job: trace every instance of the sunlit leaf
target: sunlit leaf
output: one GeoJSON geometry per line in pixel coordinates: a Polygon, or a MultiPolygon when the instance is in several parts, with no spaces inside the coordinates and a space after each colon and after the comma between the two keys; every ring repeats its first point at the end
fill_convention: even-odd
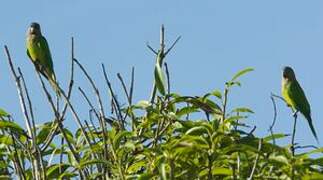
{"type": "Polygon", "coordinates": [[[49,177],[50,179],[59,177],[60,174],[64,172],[68,167],[69,169],[70,165],[68,164],[57,164],[53,165],[48,168],[46,174],[48,179],[49,177]],[[60,171],[61,169],[61,173],[60,171]]]}
{"type": "Polygon", "coordinates": [[[0,117],[7,117],[11,115],[4,110],[0,108],[0,117]]]}
{"type": "Polygon", "coordinates": [[[237,112],[241,113],[239,112],[246,113],[254,113],[251,109],[244,107],[240,107],[242,108],[236,108],[233,110],[232,111],[232,112],[236,112],[239,113],[237,112]]]}
{"type": "Polygon", "coordinates": [[[279,134],[275,134],[271,135],[268,136],[263,138],[264,141],[268,142],[274,140],[272,139],[278,140],[276,139],[281,139],[286,137],[289,135],[280,133],[279,134]]]}
{"type": "Polygon", "coordinates": [[[89,160],[81,161],[81,163],[79,165],[79,169],[81,169],[91,165],[98,164],[109,164],[109,161],[98,159],[92,159],[94,160],[89,160]]]}
{"type": "Polygon", "coordinates": [[[166,94],[165,85],[164,78],[164,74],[159,63],[157,61],[156,63],[154,73],[155,77],[155,81],[156,85],[157,88],[160,93],[160,94],[164,95],[166,94]]]}
{"type": "Polygon", "coordinates": [[[113,140],[113,146],[114,148],[118,148],[120,145],[120,143],[123,137],[130,136],[132,135],[132,132],[126,131],[121,131],[123,132],[119,132],[115,137],[113,140]]]}
{"type": "Polygon", "coordinates": [[[245,69],[240,71],[236,74],[235,74],[231,80],[231,82],[233,82],[241,76],[245,74],[254,70],[253,68],[247,68],[245,69]]]}
{"type": "Polygon", "coordinates": [[[198,112],[197,108],[195,107],[188,106],[188,107],[181,108],[180,110],[176,112],[177,117],[179,118],[184,115],[191,114],[191,113],[198,112]]]}
{"type": "Polygon", "coordinates": [[[22,128],[17,124],[14,122],[10,121],[0,120],[0,129],[10,129],[12,131],[21,135],[26,135],[23,128],[22,128]]]}
{"type": "Polygon", "coordinates": [[[216,90],[211,93],[211,94],[216,97],[220,99],[222,99],[222,95],[220,91],[218,90],[216,90]]]}
{"type": "Polygon", "coordinates": [[[212,174],[215,175],[224,175],[231,176],[233,173],[231,169],[225,168],[217,167],[212,169],[212,174]]]}
{"type": "Polygon", "coordinates": [[[321,173],[314,173],[310,175],[305,175],[305,176],[301,178],[304,180],[322,180],[323,178],[323,174],[321,173]]]}

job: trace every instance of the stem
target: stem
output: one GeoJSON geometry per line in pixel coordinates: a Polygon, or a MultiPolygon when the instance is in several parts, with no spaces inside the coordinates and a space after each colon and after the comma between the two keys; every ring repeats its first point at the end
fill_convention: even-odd
{"type": "MultiPolygon", "coordinates": [[[[165,30],[164,25],[161,26],[160,35],[160,48],[158,52],[160,52],[156,54],[157,58],[156,58],[157,60],[159,55],[160,57],[160,62],[159,62],[162,69],[162,66],[161,66],[163,62],[165,56],[164,52],[165,48],[165,41],[164,43],[165,35],[165,30]]],[[[155,100],[156,95],[157,91],[156,83],[154,81],[153,86],[153,87],[151,95],[150,101],[152,104],[155,100]]]]}
{"type": "Polygon", "coordinates": [[[274,133],[273,129],[276,122],[277,116],[277,108],[274,98],[273,94],[272,93],[271,98],[270,96],[273,105],[274,111],[273,121],[269,129],[270,132],[273,138],[272,137],[273,141],[273,144],[276,145],[276,142],[274,137],[274,133]]]}
{"type": "MultiPolygon", "coordinates": [[[[293,159],[295,155],[295,141],[294,143],[295,139],[296,129],[297,119],[297,115],[298,111],[297,111],[293,114],[294,118],[294,123],[292,137],[291,144],[291,148],[293,159]]],[[[292,170],[291,168],[292,178],[290,179],[294,180],[295,178],[294,162],[294,158],[292,162],[291,166],[292,164],[292,170]]]]}
{"type": "Polygon", "coordinates": [[[294,157],[295,153],[295,146],[294,148],[295,142],[294,143],[295,139],[296,130],[297,118],[297,112],[295,112],[293,116],[294,116],[294,123],[292,136],[291,145],[292,154],[294,157]]]}
{"type": "Polygon", "coordinates": [[[248,179],[248,180],[252,180],[253,179],[253,175],[254,175],[258,162],[260,154],[260,153],[262,146],[262,139],[259,139],[258,149],[258,153],[255,160],[251,173],[248,179]]]}
{"type": "Polygon", "coordinates": [[[223,112],[221,121],[223,122],[221,122],[223,129],[223,133],[225,129],[224,125],[224,121],[226,118],[226,111],[227,105],[228,93],[229,91],[227,87],[226,87],[224,91],[223,107],[223,112]]]}

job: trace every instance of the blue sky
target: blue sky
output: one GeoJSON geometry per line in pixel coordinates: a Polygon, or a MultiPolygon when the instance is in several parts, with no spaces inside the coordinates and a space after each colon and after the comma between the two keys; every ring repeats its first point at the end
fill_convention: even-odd
{"type": "MultiPolygon", "coordinates": [[[[37,119],[39,123],[51,120],[54,116],[46,112],[48,104],[44,99],[32,65],[25,53],[25,36],[28,25],[33,21],[39,22],[51,48],[56,73],[61,83],[65,88],[68,77],[70,50],[70,37],[75,36],[75,53],[77,58],[88,70],[95,79],[102,92],[106,94],[106,88],[102,78],[100,63],[104,63],[117,90],[121,90],[115,74],[119,72],[128,77],[132,66],[136,67],[135,100],[148,99],[153,77],[154,56],[146,47],[146,42],[157,48],[158,44],[160,24],[166,24],[166,43],[170,44],[179,34],[183,37],[167,58],[171,75],[172,91],[185,95],[201,95],[215,89],[223,90],[224,83],[240,70],[252,66],[256,71],[242,77],[242,88],[234,88],[230,96],[230,107],[248,106],[256,112],[249,119],[249,124],[257,126],[256,135],[265,136],[273,116],[273,110],[270,98],[270,93],[280,94],[281,76],[282,67],[286,65],[293,67],[302,86],[312,106],[312,116],[319,137],[323,142],[323,93],[322,67],[323,63],[323,1],[274,0],[270,1],[249,0],[245,1],[216,1],[212,0],[198,1],[176,0],[154,1],[148,0],[126,1],[79,1],[75,0],[65,1],[12,1],[3,2],[0,8],[0,20],[1,24],[0,45],[8,45],[16,65],[22,67],[30,88],[37,119]]],[[[5,54],[0,52],[0,79],[2,90],[0,94],[0,106],[10,112],[18,122],[23,123],[14,82],[9,72],[5,54]]],[[[292,121],[290,110],[283,103],[278,102],[278,117],[275,132],[291,133],[292,121]]],[[[302,117],[298,124],[297,141],[304,145],[316,143],[306,122],[302,117]]],[[[87,106],[76,90],[72,100],[83,116],[82,120],[87,119],[87,106]]],[[[89,87],[82,75],[77,78],[76,86],[89,87]]],[[[65,122],[72,128],[75,123],[71,117],[65,122]]],[[[104,101],[108,105],[108,98],[104,101]]]]}

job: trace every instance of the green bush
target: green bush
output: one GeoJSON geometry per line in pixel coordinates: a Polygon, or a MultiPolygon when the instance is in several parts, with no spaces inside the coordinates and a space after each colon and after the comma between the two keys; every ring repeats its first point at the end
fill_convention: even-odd
{"type": "Polygon", "coordinates": [[[290,137],[282,133],[270,134],[266,137],[260,138],[253,135],[254,128],[248,126],[248,118],[253,112],[250,108],[242,107],[228,109],[227,104],[234,100],[228,98],[233,86],[241,86],[239,78],[254,69],[250,68],[238,72],[230,81],[225,83],[223,93],[219,89],[200,96],[185,96],[171,92],[169,88],[169,75],[167,67],[163,69],[164,59],[171,48],[166,51],[162,45],[160,50],[156,52],[156,64],[154,73],[155,81],[150,100],[143,100],[136,103],[132,102],[133,92],[134,68],[132,70],[131,82],[129,88],[119,73],[118,77],[124,90],[127,103],[124,107],[118,100],[103,66],[104,80],[110,93],[113,113],[108,115],[102,103],[102,97],[94,82],[80,63],[73,56],[71,62],[71,79],[69,89],[65,91],[61,89],[63,96],[62,109],[58,110],[55,101],[55,97],[50,95],[45,86],[41,86],[52,108],[47,110],[56,114],[52,121],[36,125],[27,88],[20,70],[16,72],[7,47],[5,47],[17,87],[27,129],[15,123],[10,114],[0,109],[0,179],[18,178],[23,179],[68,179],[72,178],[83,179],[302,179],[323,179],[323,157],[311,158],[311,154],[319,154],[323,153],[323,147],[304,153],[295,154],[290,150],[292,145],[278,146],[274,141],[278,139],[290,137]],[[73,89],[74,65],[79,67],[86,76],[93,88],[92,96],[97,97],[97,103],[91,102],[87,94],[91,93],[80,90],[93,116],[93,120],[87,117],[80,118],[70,99],[73,89]],[[63,126],[68,109],[79,128],[72,131],[63,126]],[[83,123],[80,119],[86,119],[83,123]]]}

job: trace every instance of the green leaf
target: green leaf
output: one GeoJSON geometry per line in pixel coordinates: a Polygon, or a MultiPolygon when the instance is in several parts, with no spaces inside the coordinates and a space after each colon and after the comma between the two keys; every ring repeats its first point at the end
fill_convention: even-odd
{"type": "Polygon", "coordinates": [[[155,84],[157,88],[160,93],[160,94],[165,95],[166,93],[164,79],[164,75],[160,65],[158,62],[156,62],[154,74],[155,76],[155,84]]]}
{"type": "Polygon", "coordinates": [[[160,167],[161,171],[161,179],[163,180],[167,180],[166,164],[164,163],[162,163],[160,167]]]}
{"type": "Polygon", "coordinates": [[[135,173],[137,172],[147,165],[147,162],[145,161],[140,161],[136,162],[129,166],[127,170],[128,173],[135,173]]]}
{"type": "Polygon", "coordinates": [[[254,113],[251,109],[244,107],[240,107],[242,108],[237,108],[231,111],[234,112],[236,112],[239,113],[237,112],[241,113],[239,112],[246,113],[254,113]]]}
{"type": "Polygon", "coordinates": [[[136,108],[145,109],[149,107],[150,105],[151,107],[151,103],[148,101],[143,100],[139,101],[136,105],[135,104],[136,108]]]}
{"type": "Polygon", "coordinates": [[[39,128],[41,128],[39,132],[36,137],[37,144],[43,143],[48,136],[51,131],[53,127],[52,126],[53,123],[45,123],[44,125],[39,128]]]}
{"type": "Polygon", "coordinates": [[[74,143],[75,142],[72,132],[70,131],[66,128],[64,128],[64,133],[65,133],[67,138],[70,143],[74,143]]]}
{"type": "Polygon", "coordinates": [[[275,134],[267,136],[268,137],[266,137],[262,139],[266,142],[272,141],[274,138],[275,140],[283,138],[289,136],[287,134],[279,133],[280,134],[275,134]]]}
{"type": "Polygon", "coordinates": [[[282,155],[276,155],[278,156],[273,155],[269,157],[269,160],[273,162],[278,163],[277,165],[276,163],[277,167],[278,167],[282,165],[288,165],[289,163],[288,159],[284,156],[282,155]]]}
{"type": "Polygon", "coordinates": [[[0,135],[0,144],[11,145],[13,144],[13,142],[12,138],[8,135],[0,135]]]}
{"type": "Polygon", "coordinates": [[[141,174],[138,178],[138,180],[150,180],[155,176],[153,174],[147,173],[143,173],[145,174],[141,174]]]}
{"type": "Polygon", "coordinates": [[[0,120],[0,129],[5,129],[7,128],[14,132],[18,133],[18,134],[26,136],[24,135],[26,135],[23,128],[22,128],[17,124],[14,122],[2,120],[0,120]]]}
{"type": "Polygon", "coordinates": [[[215,175],[224,175],[231,176],[233,173],[231,169],[219,167],[214,168],[212,170],[212,174],[215,175]]]}
{"type": "Polygon", "coordinates": [[[304,180],[322,180],[323,178],[323,174],[321,173],[314,173],[310,175],[305,175],[305,176],[301,178],[304,180]]]}
{"type": "Polygon", "coordinates": [[[65,172],[61,174],[58,179],[62,180],[61,179],[63,180],[68,179],[72,179],[74,177],[78,176],[78,174],[69,172],[65,172]]]}
{"type": "Polygon", "coordinates": [[[211,93],[211,94],[216,97],[220,99],[222,99],[222,95],[220,91],[218,90],[216,90],[211,93]]]}
{"type": "Polygon", "coordinates": [[[11,115],[4,110],[0,108],[0,116],[3,117],[7,117],[11,115]]]}
{"type": "Polygon", "coordinates": [[[83,163],[82,160],[80,164],[79,165],[79,169],[83,169],[84,168],[87,166],[97,164],[109,164],[109,161],[104,160],[93,159],[93,160],[84,161],[83,163]]]}
{"type": "Polygon", "coordinates": [[[254,70],[253,68],[247,68],[245,69],[240,71],[236,74],[235,74],[231,80],[231,82],[233,82],[241,76],[245,74],[254,70]]]}
{"type": "Polygon", "coordinates": [[[8,175],[0,175],[0,180],[11,180],[12,178],[8,175]]]}
{"type": "Polygon", "coordinates": [[[208,134],[208,129],[206,127],[202,126],[198,126],[194,127],[188,130],[185,134],[186,135],[197,135],[208,134]]]}
{"type": "Polygon", "coordinates": [[[47,178],[51,179],[56,178],[68,168],[71,166],[68,164],[56,164],[54,165],[53,165],[48,168],[46,173],[47,177],[47,178]],[[61,168],[61,173],[60,171],[61,168]]]}
{"type": "Polygon", "coordinates": [[[195,112],[199,112],[196,107],[192,107],[188,106],[189,107],[185,107],[176,112],[176,116],[179,118],[184,115],[190,114],[195,112]]]}
{"type": "Polygon", "coordinates": [[[130,136],[132,135],[132,132],[127,131],[123,131],[121,132],[120,132],[114,137],[113,142],[113,147],[117,149],[118,147],[119,149],[120,143],[123,137],[130,136]]]}
{"type": "Polygon", "coordinates": [[[225,123],[229,122],[230,123],[234,121],[241,120],[241,119],[245,119],[247,117],[245,116],[232,116],[230,117],[226,119],[225,118],[225,123]]]}

